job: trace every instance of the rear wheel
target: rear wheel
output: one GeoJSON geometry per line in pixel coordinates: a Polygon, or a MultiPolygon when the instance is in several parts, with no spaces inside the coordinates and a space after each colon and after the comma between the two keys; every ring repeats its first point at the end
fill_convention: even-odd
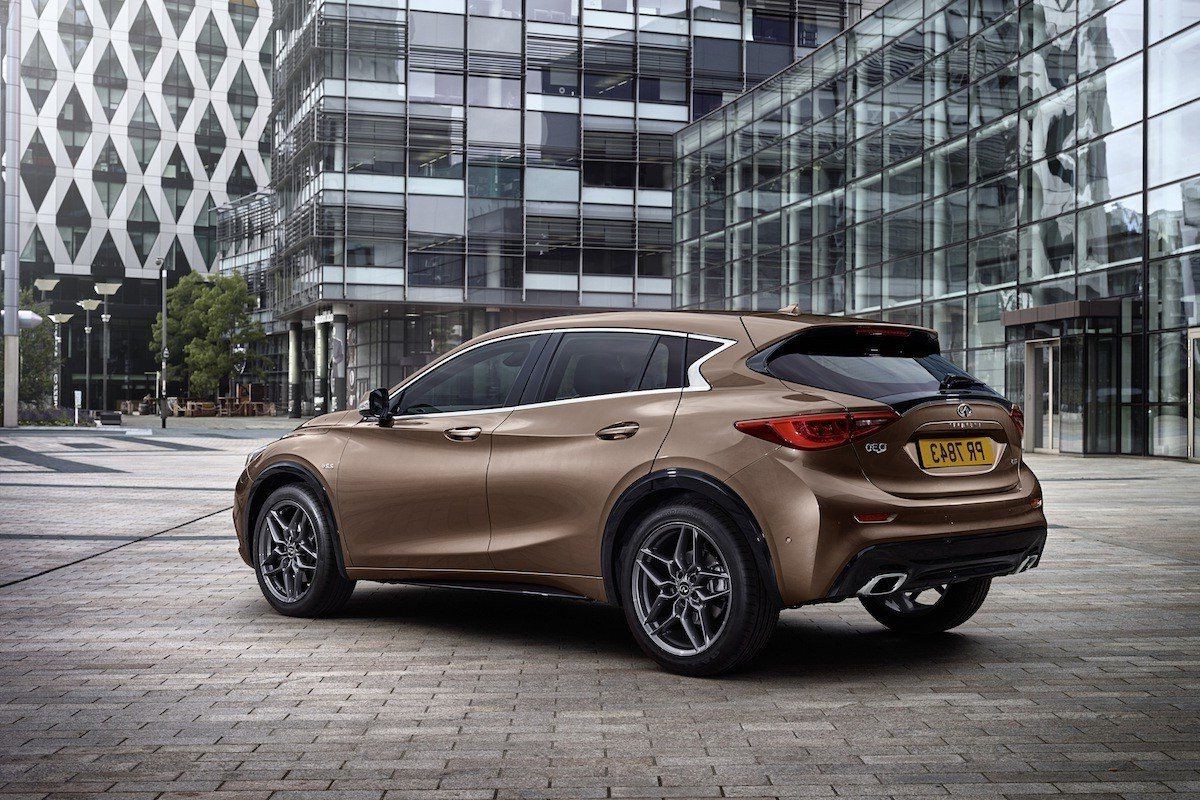
{"type": "Polygon", "coordinates": [[[740,668],[759,653],[768,641],[778,617],[779,604],[769,596],[747,543],[728,518],[715,507],[697,502],[666,505],[649,514],[626,540],[620,558],[619,581],[627,622],[642,649],[669,671],[696,676],[714,675],[740,668]]]}
{"type": "Polygon", "coordinates": [[[289,484],[273,491],[262,505],[255,527],[253,559],[260,587],[265,597],[278,612],[289,616],[318,617],[334,614],[343,607],[353,591],[355,582],[343,577],[338,568],[331,522],[312,490],[300,484],[289,484]]]}
{"type": "Polygon", "coordinates": [[[875,619],[894,631],[907,634],[922,635],[944,632],[963,624],[975,614],[986,598],[991,584],[991,578],[979,578],[921,590],[901,591],[886,595],[860,597],[862,604],[875,619]]]}

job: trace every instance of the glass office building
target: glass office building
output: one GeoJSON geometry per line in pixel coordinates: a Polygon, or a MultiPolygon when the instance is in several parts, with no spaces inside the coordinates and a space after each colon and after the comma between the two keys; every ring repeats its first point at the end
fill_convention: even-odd
{"type": "Polygon", "coordinates": [[[294,412],[343,407],[376,386],[392,384],[458,342],[503,324],[568,311],[625,308],[668,309],[672,304],[671,136],[690,119],[715,109],[844,28],[846,10],[841,0],[400,0],[287,0],[276,4],[275,152],[272,166],[279,226],[269,305],[302,346],[295,380],[313,363],[313,383],[304,380],[294,412]],[[316,324],[312,355],[303,345],[316,324]]]}
{"type": "Polygon", "coordinates": [[[853,315],[934,327],[948,355],[1025,407],[1028,447],[1053,451],[1195,457],[1200,454],[1200,297],[1200,82],[1191,72],[1200,61],[1200,2],[1183,0],[893,0],[839,36],[730,104],[685,128],[676,136],[676,298],[678,307],[771,310],[795,303],[806,312],[853,315]]]}

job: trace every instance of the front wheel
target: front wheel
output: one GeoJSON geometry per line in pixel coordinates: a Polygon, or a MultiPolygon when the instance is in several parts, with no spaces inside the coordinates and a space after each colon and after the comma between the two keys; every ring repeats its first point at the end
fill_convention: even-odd
{"type": "Polygon", "coordinates": [[[337,565],[332,525],[320,501],[309,487],[298,484],[289,484],[274,490],[262,505],[255,526],[253,560],[260,587],[265,597],[278,612],[287,616],[314,617],[328,616],[340,610],[352,593],[356,582],[342,576],[337,565]]]}
{"type": "Polygon", "coordinates": [[[986,598],[991,584],[991,578],[979,578],[920,590],[894,592],[888,595],[860,597],[862,604],[875,619],[892,630],[903,634],[924,635],[943,632],[963,624],[975,614],[986,598]]]}
{"type": "Polygon", "coordinates": [[[705,503],[680,503],[659,508],[640,522],[622,548],[619,572],[624,612],[634,637],[645,652],[666,669],[685,675],[710,676],[738,669],[758,654],[768,641],[778,617],[779,605],[769,594],[746,541],[720,510],[705,503]]]}

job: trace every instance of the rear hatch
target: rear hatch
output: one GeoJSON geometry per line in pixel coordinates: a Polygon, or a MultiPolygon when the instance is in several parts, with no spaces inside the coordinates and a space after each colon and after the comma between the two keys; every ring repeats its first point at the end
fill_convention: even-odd
{"type": "Polygon", "coordinates": [[[1000,492],[1014,488],[1019,482],[1020,436],[1010,401],[939,354],[936,333],[922,328],[865,323],[813,326],[754,356],[747,364],[797,389],[821,390],[851,411],[879,410],[881,403],[897,414],[897,419],[851,442],[866,478],[885,491],[901,497],[943,497],[1000,492]]]}

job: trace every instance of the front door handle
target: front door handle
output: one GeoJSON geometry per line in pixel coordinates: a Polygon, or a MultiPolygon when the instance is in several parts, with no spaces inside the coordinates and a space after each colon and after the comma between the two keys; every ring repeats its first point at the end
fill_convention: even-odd
{"type": "Polygon", "coordinates": [[[449,440],[459,442],[467,442],[476,440],[480,435],[482,431],[480,427],[473,426],[467,427],[450,428],[444,431],[444,434],[449,440]]]}
{"type": "Polygon", "coordinates": [[[639,424],[635,422],[621,422],[606,427],[596,432],[596,437],[603,440],[618,440],[627,439],[635,435],[640,428],[639,424]]]}

